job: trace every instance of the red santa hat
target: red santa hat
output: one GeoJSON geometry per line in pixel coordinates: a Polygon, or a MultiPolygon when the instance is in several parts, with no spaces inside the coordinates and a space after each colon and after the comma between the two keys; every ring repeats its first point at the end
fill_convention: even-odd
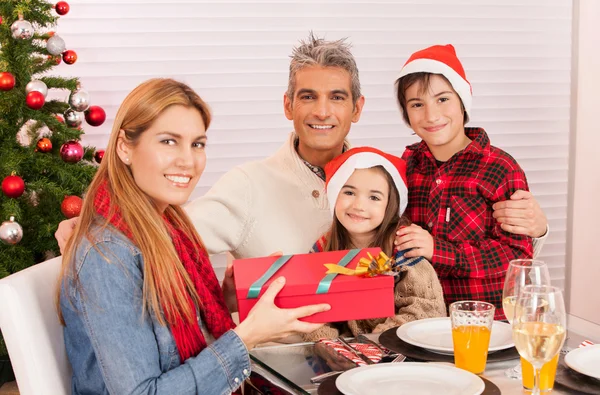
{"type": "Polygon", "coordinates": [[[353,173],[355,169],[360,169],[371,168],[377,166],[382,166],[391,176],[398,191],[400,199],[399,210],[399,216],[403,213],[406,208],[408,199],[408,194],[406,172],[406,162],[402,159],[396,156],[388,154],[372,147],[355,147],[345,152],[328,163],[325,168],[326,178],[326,190],[331,212],[334,213],[336,201],[342,188],[353,173]]]}
{"type": "Polygon", "coordinates": [[[407,75],[415,73],[424,72],[443,75],[450,83],[461,99],[466,112],[470,117],[470,112],[472,101],[472,89],[470,84],[466,77],[464,69],[456,54],[455,49],[451,44],[446,45],[435,45],[416,52],[407,60],[396,80],[396,91],[398,88],[398,80],[407,75]]]}

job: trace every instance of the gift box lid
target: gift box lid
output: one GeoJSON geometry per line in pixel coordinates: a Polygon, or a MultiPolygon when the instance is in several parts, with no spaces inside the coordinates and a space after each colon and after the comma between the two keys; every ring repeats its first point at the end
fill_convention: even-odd
{"type": "MultiPolygon", "coordinates": [[[[330,263],[337,264],[350,250],[292,255],[288,261],[263,285],[260,291],[261,296],[272,282],[280,276],[286,277],[286,284],[278,295],[280,297],[292,296],[316,293],[318,285],[326,275],[327,269],[323,264],[330,263]]],[[[233,264],[234,277],[236,288],[237,299],[246,299],[250,287],[281,257],[275,256],[264,257],[235,260],[233,264]]],[[[331,283],[328,293],[347,292],[359,289],[364,290],[393,286],[393,277],[384,275],[369,277],[343,275],[338,274],[331,283]]],[[[354,270],[361,258],[368,258],[368,252],[375,258],[381,252],[381,248],[367,248],[360,251],[345,267],[354,270]]]]}

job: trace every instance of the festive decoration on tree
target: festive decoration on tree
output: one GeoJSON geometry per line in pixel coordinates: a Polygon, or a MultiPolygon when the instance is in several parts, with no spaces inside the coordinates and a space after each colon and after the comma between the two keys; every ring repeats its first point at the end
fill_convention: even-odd
{"type": "Polygon", "coordinates": [[[68,126],[73,128],[77,128],[82,124],[83,118],[82,114],[70,108],[69,109],[65,111],[64,116],[65,121],[68,126]]]}
{"type": "Polygon", "coordinates": [[[71,50],[67,50],[62,54],[62,58],[65,63],[71,65],[75,63],[77,59],[77,55],[75,51],[71,50]]]}
{"type": "Polygon", "coordinates": [[[67,14],[69,12],[70,8],[68,3],[64,1],[58,1],[60,2],[56,3],[55,8],[56,13],[62,16],[67,14]]]}
{"type": "Polygon", "coordinates": [[[15,77],[9,72],[3,72],[1,73],[0,74],[0,90],[5,91],[9,91],[13,89],[15,85],[15,77]]]}
{"type": "Polygon", "coordinates": [[[45,98],[43,94],[37,91],[30,91],[26,96],[26,105],[30,108],[36,110],[38,110],[42,108],[45,102],[45,98]]]}
{"type": "Polygon", "coordinates": [[[26,86],[26,92],[28,93],[36,91],[41,93],[44,97],[44,99],[47,95],[48,89],[46,85],[43,81],[39,80],[31,80],[26,86]]]}
{"type": "Polygon", "coordinates": [[[0,226],[0,240],[5,244],[10,245],[14,245],[20,242],[23,236],[23,230],[20,224],[14,220],[14,216],[11,216],[8,221],[4,221],[0,226]]]}
{"type": "Polygon", "coordinates": [[[61,205],[61,210],[64,216],[70,219],[71,218],[79,216],[81,211],[83,201],[80,197],[76,196],[66,196],[61,205]]]}
{"type": "Polygon", "coordinates": [[[85,111],[85,119],[88,124],[95,127],[102,125],[106,119],[106,114],[103,108],[99,106],[90,106],[88,110],[85,111]]]}
{"type": "Polygon", "coordinates": [[[48,61],[52,61],[57,65],[61,63],[62,62],[62,58],[61,55],[51,56],[53,55],[48,55],[48,61]]]}
{"type": "Polygon", "coordinates": [[[78,162],[82,159],[84,154],[84,150],[80,143],[76,140],[72,140],[66,142],[62,145],[60,150],[60,154],[64,162],[74,163],[78,162]]]}
{"type": "Polygon", "coordinates": [[[53,35],[53,36],[49,38],[46,44],[46,48],[48,52],[52,55],[59,55],[63,53],[66,49],[66,45],[63,39],[57,35],[53,35]]]}
{"type": "Polygon", "coordinates": [[[18,20],[14,22],[11,26],[11,30],[12,36],[15,39],[28,40],[32,38],[34,33],[34,29],[32,25],[29,21],[23,19],[23,16],[21,15],[18,20]]]}
{"type": "Polygon", "coordinates": [[[52,151],[52,143],[50,139],[46,138],[42,138],[37,142],[36,147],[36,151],[43,153],[48,153],[52,151]]]}
{"type": "Polygon", "coordinates": [[[3,180],[2,185],[2,193],[9,198],[16,198],[20,197],[23,193],[25,189],[25,184],[22,178],[18,176],[13,174],[13,175],[8,176],[3,180]]]}
{"type": "Polygon", "coordinates": [[[105,151],[106,150],[99,150],[95,152],[94,157],[95,161],[99,164],[101,164],[105,151]]]}
{"type": "Polygon", "coordinates": [[[76,111],[80,112],[84,111],[88,109],[90,104],[89,103],[90,100],[88,92],[78,87],[78,89],[72,92],[69,98],[69,103],[72,109],[76,111]]]}
{"type": "MultiPolygon", "coordinates": [[[[77,78],[65,77],[63,72],[57,74],[55,68],[67,68],[64,64],[57,65],[56,61],[62,61],[63,54],[72,63],[76,57],[75,52],[61,38],[59,15],[68,9],[62,4],[54,5],[59,0],[0,0],[0,14],[2,20],[0,34],[0,183],[6,180],[0,193],[0,223],[5,220],[0,233],[0,279],[60,253],[54,235],[60,221],[64,220],[61,206],[65,196],[82,196],[98,168],[94,160],[95,149],[91,147],[82,147],[80,143],[69,143],[82,140],[83,131],[67,125],[61,116],[71,107],[64,96],[52,95],[56,91],[75,92],[79,82],[77,78]],[[61,154],[58,149],[68,142],[72,148],[68,152],[61,154]],[[11,176],[12,172],[19,176],[20,182],[11,176]],[[45,33],[52,30],[57,34],[45,33]],[[14,221],[7,221],[12,216],[14,221]]],[[[0,356],[6,355],[6,350],[0,337],[0,356]]],[[[77,112],[80,126],[85,115],[81,112],[77,112]]],[[[88,90],[93,100],[94,92],[88,90]]]]}

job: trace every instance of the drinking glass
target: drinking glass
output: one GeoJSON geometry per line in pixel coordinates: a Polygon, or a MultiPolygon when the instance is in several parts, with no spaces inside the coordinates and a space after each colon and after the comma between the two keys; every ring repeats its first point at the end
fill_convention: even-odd
{"type": "Polygon", "coordinates": [[[485,369],[492,327],[494,319],[495,307],[491,304],[486,302],[472,301],[458,301],[450,304],[450,315],[451,319],[455,366],[476,374],[482,374],[485,369]]]}
{"type": "MultiPolygon", "coordinates": [[[[504,284],[503,293],[503,309],[507,319],[511,324],[514,314],[514,306],[521,290],[526,285],[551,285],[549,271],[546,263],[540,260],[528,259],[517,259],[510,261],[504,284]]],[[[510,378],[517,379],[521,379],[521,364],[518,364],[513,367],[505,369],[505,375],[510,378]]]]}
{"type": "Polygon", "coordinates": [[[534,386],[532,390],[532,395],[540,395],[540,373],[543,366],[557,355],[562,347],[566,336],[566,311],[562,292],[559,288],[546,285],[526,285],[522,289],[517,299],[512,325],[513,329],[513,338],[516,348],[520,355],[534,367],[534,386]]]}

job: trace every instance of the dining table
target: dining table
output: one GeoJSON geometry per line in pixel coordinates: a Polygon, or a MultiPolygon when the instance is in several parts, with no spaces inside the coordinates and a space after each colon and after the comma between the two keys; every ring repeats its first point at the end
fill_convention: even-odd
{"type": "MultiPolygon", "coordinates": [[[[307,352],[313,347],[313,343],[299,343],[295,344],[282,344],[270,345],[254,349],[250,354],[253,362],[253,373],[245,388],[245,393],[250,395],[261,394],[304,395],[308,394],[325,395],[333,395],[342,394],[335,386],[335,376],[324,381],[319,385],[310,383],[310,378],[314,373],[312,364],[307,364],[307,352]]],[[[487,386],[482,395],[513,394],[531,394],[524,390],[520,379],[509,378],[505,374],[505,370],[519,364],[518,356],[514,359],[492,362],[488,359],[485,372],[479,376],[493,384],[487,386]]],[[[573,394],[577,395],[592,394],[600,394],[600,379],[597,387],[585,388],[587,377],[580,379],[571,377],[567,387],[556,382],[551,395],[573,394]]],[[[571,350],[576,348],[585,340],[600,341],[600,339],[587,339],[576,333],[569,332],[563,348],[556,380],[562,368],[565,375],[569,375],[568,369],[564,363],[564,354],[571,350]]],[[[370,334],[366,337],[379,343],[379,334],[370,334]]],[[[424,363],[436,363],[450,365],[454,364],[447,362],[420,362],[424,363]]]]}

